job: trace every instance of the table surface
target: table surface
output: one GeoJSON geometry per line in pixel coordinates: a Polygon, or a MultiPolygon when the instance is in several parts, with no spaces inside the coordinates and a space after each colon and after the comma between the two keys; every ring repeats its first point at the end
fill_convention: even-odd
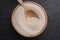
{"type": "MultiPolygon", "coordinates": [[[[45,9],[48,15],[48,24],[46,30],[40,35],[34,38],[27,38],[23,37],[16,32],[13,27],[11,21],[11,16],[13,11],[15,7],[19,4],[17,0],[0,0],[0,40],[60,40],[60,0],[30,0],[36,2],[42,5],[45,9]]],[[[25,0],[23,1],[27,1],[29,0],[25,0]]]]}

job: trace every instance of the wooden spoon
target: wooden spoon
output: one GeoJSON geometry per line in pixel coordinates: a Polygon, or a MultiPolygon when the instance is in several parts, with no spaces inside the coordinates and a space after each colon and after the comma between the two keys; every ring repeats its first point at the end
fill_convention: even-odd
{"type": "Polygon", "coordinates": [[[18,1],[23,7],[26,13],[27,9],[25,6],[23,1],[22,0],[18,0],[18,1]]]}

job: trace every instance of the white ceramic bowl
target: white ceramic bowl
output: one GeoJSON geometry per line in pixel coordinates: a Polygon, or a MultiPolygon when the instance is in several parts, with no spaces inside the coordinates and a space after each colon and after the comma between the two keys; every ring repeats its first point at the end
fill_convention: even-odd
{"type": "Polygon", "coordinates": [[[24,8],[20,5],[16,5],[18,6],[14,9],[12,16],[12,22],[13,26],[17,32],[21,35],[25,36],[26,37],[33,37],[37,36],[42,33],[45,29],[47,24],[47,16],[46,12],[42,6],[34,2],[26,2],[24,3],[26,7],[26,8],[32,10],[37,14],[38,18],[36,17],[29,17],[28,15],[26,20],[24,8]]]}

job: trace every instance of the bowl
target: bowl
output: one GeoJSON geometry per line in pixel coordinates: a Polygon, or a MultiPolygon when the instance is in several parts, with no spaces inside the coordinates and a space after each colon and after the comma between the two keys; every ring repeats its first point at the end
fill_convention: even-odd
{"type": "Polygon", "coordinates": [[[29,10],[25,12],[24,8],[23,8],[19,3],[13,11],[11,19],[12,17],[12,24],[15,30],[21,35],[25,37],[35,37],[39,35],[46,29],[48,20],[46,11],[45,10],[41,5],[35,2],[29,2],[31,1],[27,2],[24,2],[25,7],[29,10]]]}

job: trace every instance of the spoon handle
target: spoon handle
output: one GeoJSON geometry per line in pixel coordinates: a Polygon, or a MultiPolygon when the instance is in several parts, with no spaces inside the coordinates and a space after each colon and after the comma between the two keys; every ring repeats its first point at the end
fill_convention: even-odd
{"type": "Polygon", "coordinates": [[[24,4],[25,3],[21,0],[18,0],[19,3],[24,7],[25,7],[24,4]]]}
{"type": "Polygon", "coordinates": [[[22,6],[24,8],[25,12],[28,10],[25,6],[23,0],[18,0],[18,1],[22,6]]]}

